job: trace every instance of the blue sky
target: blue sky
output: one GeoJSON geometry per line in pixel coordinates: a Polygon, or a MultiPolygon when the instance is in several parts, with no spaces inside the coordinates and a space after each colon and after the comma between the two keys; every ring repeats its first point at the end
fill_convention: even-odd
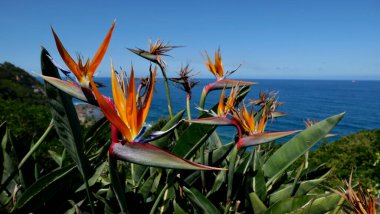
{"type": "Polygon", "coordinates": [[[173,76],[182,64],[189,63],[194,70],[199,71],[199,77],[212,78],[211,74],[206,71],[201,54],[205,50],[212,54],[220,46],[224,64],[227,69],[233,69],[242,63],[241,68],[233,74],[233,78],[272,79],[361,79],[380,80],[380,1],[359,0],[355,1],[348,0],[248,1],[104,1],[97,0],[90,1],[26,1],[16,0],[2,2],[0,8],[0,62],[9,61],[29,71],[40,71],[39,61],[40,47],[44,46],[59,63],[63,64],[56,49],[50,27],[52,25],[70,54],[74,56],[81,54],[86,58],[94,55],[106,34],[114,19],[118,21],[108,50],[97,72],[99,76],[109,76],[110,57],[116,67],[129,68],[132,62],[138,75],[145,75],[149,64],[126,50],[127,47],[147,48],[148,39],[161,39],[175,45],[185,45],[171,52],[172,57],[167,59],[169,66],[169,76],[173,76]]]}

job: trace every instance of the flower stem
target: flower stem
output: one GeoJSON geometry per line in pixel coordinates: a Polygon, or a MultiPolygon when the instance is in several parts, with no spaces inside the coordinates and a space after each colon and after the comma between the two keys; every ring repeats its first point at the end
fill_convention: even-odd
{"type": "Polygon", "coordinates": [[[150,214],[154,214],[157,207],[161,199],[166,191],[169,187],[168,182],[163,188],[157,197],[155,203],[154,203],[152,208],[151,209],[150,214]]]}
{"type": "MultiPolygon", "coordinates": [[[[208,92],[206,88],[207,88],[207,86],[203,88],[202,93],[200,99],[199,107],[202,109],[204,109],[205,103],[205,102],[207,95],[208,92]]],[[[199,117],[202,113],[202,111],[199,111],[199,117]]]]}
{"type": "Polygon", "coordinates": [[[158,64],[162,73],[162,74],[164,78],[164,82],[165,86],[166,94],[168,105],[168,110],[170,117],[171,120],[173,117],[173,115],[171,103],[170,92],[169,88],[168,81],[166,74],[166,70],[165,70],[164,66],[163,66],[160,64],[158,64]]]}
{"type": "Polygon", "coordinates": [[[191,120],[191,110],[190,105],[191,95],[189,94],[188,93],[186,99],[187,113],[188,119],[191,120]]]}
{"type": "MultiPolygon", "coordinates": [[[[168,79],[167,79],[165,67],[163,66],[159,63],[158,65],[159,65],[161,71],[164,78],[165,87],[167,99],[168,105],[168,110],[170,118],[171,120],[173,117],[173,115],[171,103],[170,92],[168,83],[168,79]]],[[[177,129],[174,130],[175,138],[177,140],[179,139],[179,135],[177,129]]]]}

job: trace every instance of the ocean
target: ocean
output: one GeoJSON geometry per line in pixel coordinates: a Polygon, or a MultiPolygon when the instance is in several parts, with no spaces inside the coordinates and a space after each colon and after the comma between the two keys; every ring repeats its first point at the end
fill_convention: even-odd
{"type": "MultiPolygon", "coordinates": [[[[345,116],[331,133],[338,135],[331,140],[359,131],[369,129],[380,129],[380,81],[357,81],[335,80],[248,80],[259,83],[252,86],[250,91],[246,98],[246,102],[251,98],[258,98],[259,91],[274,91],[278,92],[279,101],[284,103],[277,110],[288,114],[288,116],[279,118],[268,123],[266,131],[280,131],[305,129],[304,121],[307,119],[318,120],[322,120],[328,117],[342,112],[346,112],[345,116]]],[[[148,117],[146,122],[150,124],[154,123],[157,119],[168,116],[167,104],[164,83],[163,79],[157,79],[153,99],[148,117]]],[[[186,108],[186,93],[176,88],[170,81],[171,99],[174,114],[186,108]]],[[[199,106],[200,95],[203,87],[209,83],[214,81],[214,79],[199,79],[200,83],[193,89],[191,104],[192,108],[191,111],[193,117],[197,117],[198,111],[195,107],[199,106]]],[[[230,141],[234,137],[235,129],[231,127],[219,127],[217,130],[223,141],[230,141]]],[[[220,97],[220,91],[213,91],[209,93],[206,102],[206,108],[209,108],[218,102],[220,97]]],[[[101,91],[104,95],[111,96],[110,78],[98,78],[95,80],[106,85],[101,91]]]]}

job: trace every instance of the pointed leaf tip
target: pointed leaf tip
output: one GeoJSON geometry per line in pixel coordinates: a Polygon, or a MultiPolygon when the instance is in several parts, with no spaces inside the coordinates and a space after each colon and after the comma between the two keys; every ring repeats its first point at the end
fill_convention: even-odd
{"type": "Polygon", "coordinates": [[[239,146],[239,148],[244,147],[246,147],[258,145],[265,143],[271,142],[278,139],[294,134],[301,131],[302,130],[293,130],[293,131],[273,132],[269,132],[261,133],[253,135],[248,136],[240,139],[238,144],[239,146]]]}
{"type": "Polygon", "coordinates": [[[111,144],[110,150],[110,154],[116,159],[130,162],[143,165],[156,167],[176,169],[193,170],[227,170],[222,168],[212,167],[196,163],[183,159],[175,155],[161,149],[150,144],[131,142],[133,143],[125,143],[124,145],[120,143],[115,143],[111,144]]]}

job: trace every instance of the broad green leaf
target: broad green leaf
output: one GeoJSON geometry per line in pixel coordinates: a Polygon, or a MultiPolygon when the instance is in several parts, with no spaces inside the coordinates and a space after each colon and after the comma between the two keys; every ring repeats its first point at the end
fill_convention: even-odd
{"type": "Polygon", "coordinates": [[[246,137],[241,138],[239,141],[240,148],[241,147],[246,147],[258,145],[276,140],[293,134],[299,132],[299,130],[294,130],[296,131],[292,131],[272,132],[267,132],[250,135],[246,137]]]}
{"type": "MultiPolygon", "coordinates": [[[[87,176],[90,170],[89,162],[84,153],[83,146],[83,142],[79,120],[77,116],[75,108],[72,102],[72,98],[65,93],[59,90],[46,81],[45,83],[46,91],[47,93],[56,131],[59,137],[60,141],[64,146],[71,157],[75,162],[84,179],[87,180],[87,176]]],[[[48,57],[49,53],[43,48],[41,54],[41,67],[43,75],[58,78],[60,78],[57,68],[53,65],[51,61],[48,57]]]]}
{"type": "Polygon", "coordinates": [[[174,147],[173,152],[175,154],[182,157],[189,153],[189,151],[194,151],[198,150],[192,148],[197,147],[199,148],[208,138],[211,134],[216,128],[215,126],[206,125],[198,124],[190,124],[189,126],[180,137],[174,147]],[[195,146],[198,145],[200,146],[195,146]]]}
{"type": "Polygon", "coordinates": [[[276,203],[267,209],[265,213],[268,214],[288,213],[293,212],[299,209],[314,200],[315,196],[305,195],[304,196],[294,197],[283,200],[276,203]]]}
{"type": "Polygon", "coordinates": [[[141,194],[145,201],[146,201],[146,200],[149,195],[149,194],[151,191],[153,183],[156,177],[156,174],[152,174],[154,175],[149,176],[143,184],[139,187],[138,192],[140,194],[141,194]]]}
{"type": "Polygon", "coordinates": [[[58,154],[54,151],[50,150],[48,150],[48,152],[52,159],[61,167],[62,167],[62,156],[58,154]]]}
{"type": "Polygon", "coordinates": [[[24,191],[20,198],[17,201],[15,207],[17,209],[22,209],[29,212],[34,210],[38,208],[48,201],[52,197],[61,189],[65,188],[65,183],[67,182],[68,178],[72,177],[75,172],[76,166],[70,165],[53,171],[48,174],[43,176],[24,191]]]}
{"type": "Polygon", "coordinates": [[[86,133],[85,137],[84,138],[84,149],[86,154],[89,154],[93,146],[102,141],[102,140],[105,141],[106,139],[110,139],[109,133],[110,131],[109,121],[104,117],[103,117],[90,127],[90,128],[86,133]]]}
{"type": "Polygon", "coordinates": [[[225,171],[220,171],[215,178],[213,185],[211,189],[207,194],[207,198],[208,197],[212,194],[218,192],[219,190],[222,186],[226,179],[227,172],[225,171]]]}
{"type": "Polygon", "coordinates": [[[174,214],[187,214],[187,213],[184,209],[180,207],[178,203],[177,204],[176,200],[174,200],[173,203],[174,214]]]}
{"type": "Polygon", "coordinates": [[[123,145],[120,143],[115,143],[111,144],[110,150],[110,154],[117,159],[148,166],[152,166],[156,167],[176,169],[199,170],[223,170],[219,168],[207,166],[189,161],[181,158],[166,151],[154,146],[149,144],[137,143],[131,142],[133,143],[126,143],[123,145]]]}
{"type": "Polygon", "coordinates": [[[267,209],[267,208],[263,202],[257,195],[255,192],[251,192],[250,194],[249,192],[249,197],[251,204],[251,205],[253,209],[253,213],[258,214],[264,213],[267,209]]]}
{"type": "Polygon", "coordinates": [[[232,149],[234,147],[235,143],[233,142],[226,144],[221,147],[216,149],[209,152],[209,155],[207,161],[210,165],[219,165],[220,162],[224,160],[225,160],[225,158],[232,149]]]}
{"type": "MultiPolygon", "coordinates": [[[[183,110],[177,113],[177,114],[173,116],[173,118],[168,121],[161,130],[161,131],[165,131],[169,129],[179,122],[182,118],[185,111],[186,110],[183,110]]],[[[170,135],[167,135],[157,140],[151,142],[149,143],[160,148],[164,148],[168,146],[168,143],[170,143],[169,138],[170,140],[170,135]]]]}
{"type": "Polygon", "coordinates": [[[124,187],[120,180],[119,175],[117,168],[117,160],[111,157],[108,158],[109,166],[109,175],[111,180],[111,184],[110,187],[116,198],[119,205],[120,209],[122,213],[126,213],[128,212],[125,194],[124,187]]]}
{"type": "Polygon", "coordinates": [[[15,178],[18,172],[18,170],[15,166],[12,159],[10,154],[8,154],[7,150],[9,139],[9,129],[7,129],[6,124],[7,123],[3,123],[0,128],[0,130],[3,135],[1,143],[1,151],[2,159],[1,166],[2,164],[1,178],[2,176],[0,191],[1,192],[7,188],[8,192],[12,192],[14,188],[15,185],[17,185],[15,178]]]}
{"type": "MultiPolygon", "coordinates": [[[[102,164],[97,167],[92,177],[88,180],[88,184],[90,187],[93,186],[101,175],[105,168],[107,163],[105,160],[102,164]]],[[[84,186],[86,185],[84,184],[75,191],[78,192],[83,190],[87,187],[84,186]]]]}
{"type": "Polygon", "coordinates": [[[266,183],[271,183],[291,165],[295,161],[314,145],[328,133],[332,130],[343,117],[345,113],[342,113],[326,119],[308,128],[300,133],[294,137],[288,142],[283,145],[272,155],[268,159],[264,164],[263,168],[265,176],[271,179],[266,183]]]}
{"type": "Polygon", "coordinates": [[[184,186],[183,189],[184,192],[188,198],[192,203],[196,205],[201,209],[202,209],[203,213],[213,214],[214,212],[215,214],[219,213],[218,209],[213,205],[211,201],[210,201],[201,193],[195,188],[191,187],[190,189],[184,186]]]}
{"type": "MultiPolygon", "coordinates": [[[[224,160],[225,160],[225,158],[229,153],[234,146],[236,144],[232,143],[231,143],[223,145],[221,148],[212,151],[209,153],[208,164],[212,166],[217,165],[224,160]]],[[[195,181],[199,178],[200,172],[201,171],[195,171],[184,179],[185,182],[189,185],[193,185],[195,181]]]]}
{"type": "MultiPolygon", "coordinates": [[[[300,182],[298,185],[299,185],[295,194],[295,196],[300,196],[305,195],[310,191],[315,188],[325,180],[324,178],[319,178],[321,179],[316,179],[305,181],[300,182]]],[[[290,184],[286,186],[269,195],[269,198],[270,204],[273,204],[277,202],[285,199],[291,197],[291,196],[293,185],[290,184]]]]}
{"type": "Polygon", "coordinates": [[[238,153],[239,151],[236,145],[235,145],[229,155],[229,165],[228,169],[227,192],[227,200],[231,200],[232,194],[235,189],[233,188],[235,187],[234,182],[235,173],[236,163],[237,163],[239,158],[238,153]]]}
{"type": "Polygon", "coordinates": [[[305,206],[294,212],[296,214],[308,213],[313,214],[322,214],[330,212],[334,210],[338,205],[339,201],[342,197],[337,194],[333,193],[329,194],[328,194],[317,197],[315,199],[305,206]]]}

